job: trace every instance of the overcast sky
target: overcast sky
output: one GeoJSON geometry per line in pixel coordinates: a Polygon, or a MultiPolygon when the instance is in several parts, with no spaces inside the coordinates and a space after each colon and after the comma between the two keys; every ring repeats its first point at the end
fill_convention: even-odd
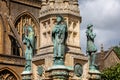
{"type": "Polygon", "coordinates": [[[120,41],[120,0],[79,0],[80,8],[80,14],[82,17],[82,22],[80,28],[81,26],[81,40],[80,38],[81,42],[81,47],[83,52],[85,52],[86,46],[86,36],[85,32],[86,30],[87,24],[93,24],[94,26],[94,31],[96,34],[97,35],[95,39],[95,44],[97,45],[98,49],[100,49],[100,45],[102,44],[104,45],[104,49],[106,50],[112,46],[118,45],[120,41]]]}

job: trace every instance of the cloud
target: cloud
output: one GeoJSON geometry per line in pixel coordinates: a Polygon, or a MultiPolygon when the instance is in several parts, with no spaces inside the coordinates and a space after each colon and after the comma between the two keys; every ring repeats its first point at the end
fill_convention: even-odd
{"type": "Polygon", "coordinates": [[[86,40],[85,42],[86,37],[85,33],[86,27],[87,24],[92,23],[94,26],[94,31],[96,32],[97,36],[95,40],[96,40],[96,44],[98,48],[100,48],[100,44],[104,44],[105,48],[106,49],[111,47],[111,46],[119,44],[120,36],[119,38],[120,26],[120,0],[79,0],[80,8],[80,15],[82,16],[81,31],[81,46],[84,52],[85,52],[86,40]]]}

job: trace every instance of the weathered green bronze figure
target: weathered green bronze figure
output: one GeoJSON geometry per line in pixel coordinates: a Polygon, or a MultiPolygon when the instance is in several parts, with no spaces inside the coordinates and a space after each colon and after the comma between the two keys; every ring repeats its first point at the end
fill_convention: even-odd
{"type": "Polygon", "coordinates": [[[26,45],[26,49],[25,54],[26,63],[24,71],[26,72],[30,72],[31,70],[31,62],[34,51],[34,47],[35,41],[34,43],[35,40],[34,31],[32,26],[28,24],[28,23],[27,21],[23,29],[24,31],[23,43],[26,45]]]}
{"type": "Polygon", "coordinates": [[[95,62],[95,58],[96,54],[95,53],[97,50],[97,48],[94,43],[94,39],[96,36],[97,35],[93,33],[93,25],[89,24],[87,27],[86,35],[87,37],[87,50],[89,61],[89,69],[92,70],[96,70],[95,62]]]}
{"type": "Polygon", "coordinates": [[[57,15],[57,23],[53,29],[52,32],[52,39],[54,46],[54,51],[53,49],[54,55],[54,65],[64,65],[64,61],[65,51],[65,44],[67,37],[67,26],[65,22],[64,21],[63,17],[59,15],[58,17],[57,15]]]}

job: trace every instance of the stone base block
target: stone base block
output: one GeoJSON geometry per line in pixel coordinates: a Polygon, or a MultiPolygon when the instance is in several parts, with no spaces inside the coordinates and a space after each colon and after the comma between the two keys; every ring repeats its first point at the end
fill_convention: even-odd
{"type": "Polygon", "coordinates": [[[69,69],[63,65],[56,65],[54,66],[50,68],[49,68],[47,72],[49,72],[49,78],[53,80],[68,80],[69,76],[69,69]]]}
{"type": "Polygon", "coordinates": [[[101,73],[97,70],[95,71],[89,71],[89,80],[101,80],[101,73]]]}
{"type": "Polygon", "coordinates": [[[32,72],[25,71],[21,74],[22,76],[22,80],[33,80],[32,77],[32,72]]]}

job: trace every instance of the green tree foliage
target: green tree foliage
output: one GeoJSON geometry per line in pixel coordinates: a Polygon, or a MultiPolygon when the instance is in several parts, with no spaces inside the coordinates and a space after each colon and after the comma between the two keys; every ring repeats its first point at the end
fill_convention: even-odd
{"type": "Polygon", "coordinates": [[[102,77],[101,75],[102,79],[103,80],[120,80],[120,64],[116,64],[118,65],[113,66],[102,71],[102,77]]]}
{"type": "Polygon", "coordinates": [[[120,59],[120,47],[116,46],[113,48],[114,50],[117,54],[120,59]]]}

